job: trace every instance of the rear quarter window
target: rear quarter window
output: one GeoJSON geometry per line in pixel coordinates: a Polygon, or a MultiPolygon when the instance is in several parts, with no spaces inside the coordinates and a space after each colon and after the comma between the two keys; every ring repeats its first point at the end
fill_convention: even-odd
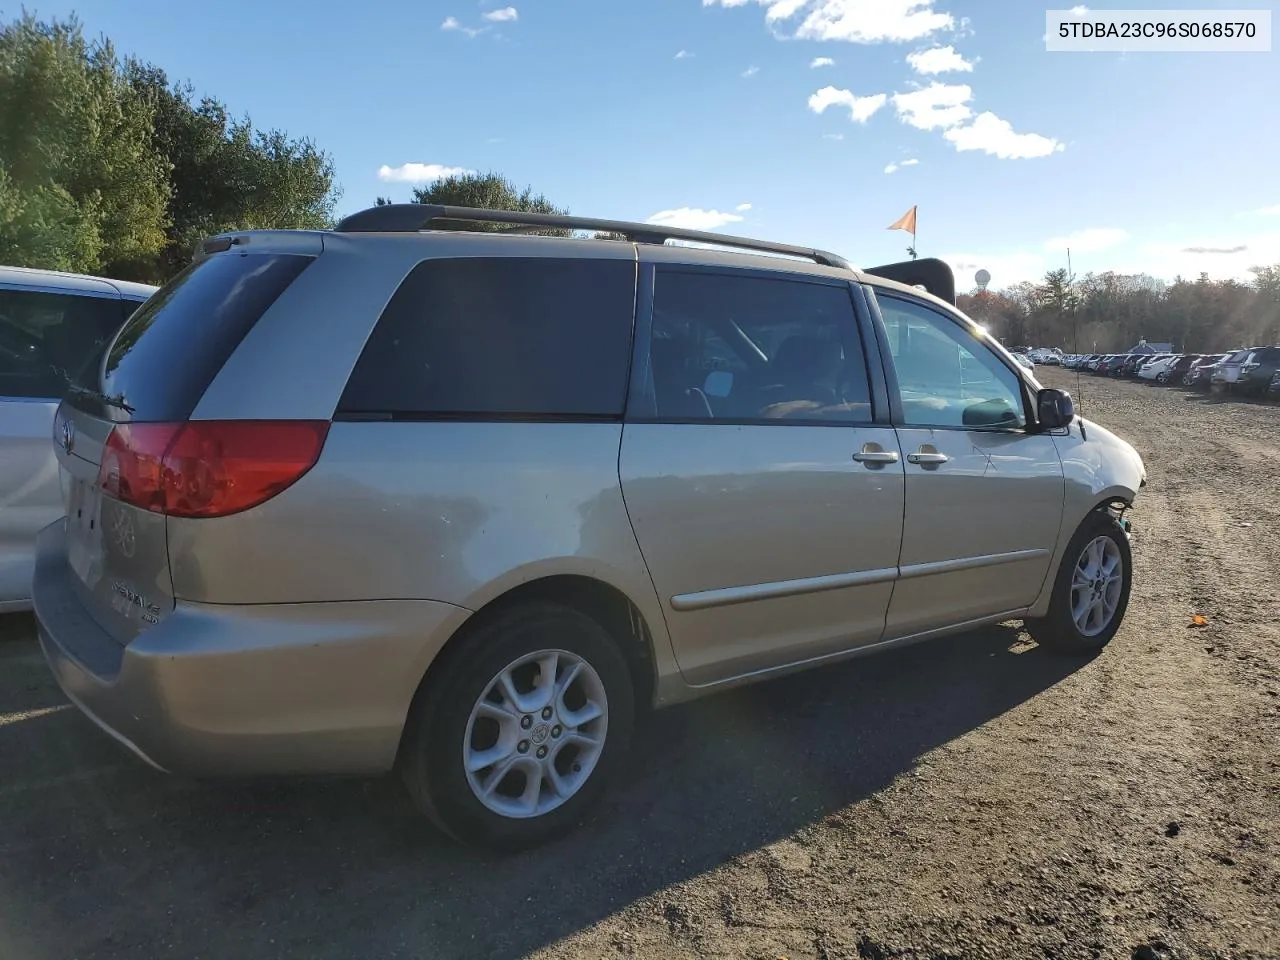
{"type": "Polygon", "coordinates": [[[339,415],[403,418],[539,419],[620,418],[624,409],[633,332],[636,268],[634,261],[557,258],[468,258],[426,260],[414,268],[396,291],[376,325],[350,377],[339,406],[339,415]]]}
{"type": "Polygon", "coordinates": [[[214,255],[188,266],[134,311],[109,347],[104,365],[103,391],[130,406],[132,420],[169,422],[187,420],[214,377],[257,321],[315,257],[292,254],[231,254],[214,255]]]}

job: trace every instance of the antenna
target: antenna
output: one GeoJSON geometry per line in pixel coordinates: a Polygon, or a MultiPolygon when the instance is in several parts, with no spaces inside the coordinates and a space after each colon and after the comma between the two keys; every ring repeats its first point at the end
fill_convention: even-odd
{"type": "Polygon", "coordinates": [[[1081,435],[1083,439],[1087,439],[1082,415],[1083,405],[1083,382],[1080,367],[1079,332],[1079,320],[1075,300],[1071,294],[1074,284],[1074,274],[1072,270],[1069,246],[1066,250],[1067,262],[1067,272],[1066,293],[1070,298],[1069,305],[1073,322],[1073,351],[1077,358],[1076,368],[1077,382],[1077,399],[1076,406],[1080,420],[1081,435]]]}

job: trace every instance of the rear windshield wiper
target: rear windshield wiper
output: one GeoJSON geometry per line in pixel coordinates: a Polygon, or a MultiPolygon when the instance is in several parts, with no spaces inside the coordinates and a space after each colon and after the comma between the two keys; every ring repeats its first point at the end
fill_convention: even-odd
{"type": "Polygon", "coordinates": [[[118,409],[130,414],[134,413],[134,408],[119,397],[108,396],[104,392],[73,384],[68,384],[67,395],[75,397],[95,401],[104,405],[118,409]]]}
{"type": "Polygon", "coordinates": [[[78,384],[73,379],[65,370],[56,370],[64,381],[66,396],[94,401],[103,405],[121,410],[131,415],[135,409],[121,397],[112,397],[101,391],[78,384]]]}

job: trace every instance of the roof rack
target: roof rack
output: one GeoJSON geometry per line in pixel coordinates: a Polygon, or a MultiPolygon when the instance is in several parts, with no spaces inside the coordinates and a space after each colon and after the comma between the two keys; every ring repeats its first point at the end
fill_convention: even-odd
{"type": "Polygon", "coordinates": [[[510,224],[522,227],[536,227],[594,231],[621,235],[629,242],[662,244],[671,239],[804,258],[821,265],[853,270],[849,262],[836,254],[816,249],[715,233],[642,223],[561,215],[430,204],[385,204],[368,208],[344,218],[333,228],[337,232],[415,232],[427,229],[441,221],[453,221],[510,224]]]}

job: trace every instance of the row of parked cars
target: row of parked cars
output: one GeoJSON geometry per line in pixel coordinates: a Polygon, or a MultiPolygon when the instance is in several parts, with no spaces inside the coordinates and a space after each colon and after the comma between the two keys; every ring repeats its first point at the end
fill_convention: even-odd
{"type": "Polygon", "coordinates": [[[1163,384],[1176,384],[1198,389],[1231,391],[1247,396],[1280,399],[1280,345],[1255,347],[1214,354],[1198,354],[1194,353],[1069,355],[1063,359],[1062,366],[1114,377],[1134,377],[1163,384]]]}

